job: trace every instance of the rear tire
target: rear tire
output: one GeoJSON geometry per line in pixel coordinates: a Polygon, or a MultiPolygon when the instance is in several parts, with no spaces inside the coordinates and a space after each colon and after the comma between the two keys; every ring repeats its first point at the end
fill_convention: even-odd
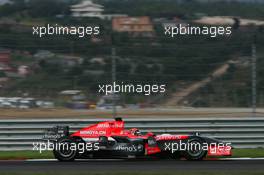
{"type": "Polygon", "coordinates": [[[75,150],[71,149],[71,145],[77,143],[72,138],[65,136],[66,137],[59,138],[56,143],[57,144],[54,150],[53,149],[54,157],[60,161],[74,161],[75,158],[77,154],[77,150],[75,150]]]}
{"type": "Polygon", "coordinates": [[[190,146],[191,148],[186,150],[183,154],[184,157],[188,160],[203,160],[205,156],[206,158],[207,152],[206,150],[203,150],[203,143],[204,143],[202,139],[198,138],[193,138],[195,139],[192,139],[188,141],[188,145],[197,145],[195,146],[190,146]]]}

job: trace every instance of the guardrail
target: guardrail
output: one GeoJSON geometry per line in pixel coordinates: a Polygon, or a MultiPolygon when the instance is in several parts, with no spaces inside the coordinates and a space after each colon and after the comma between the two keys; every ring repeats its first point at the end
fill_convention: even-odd
{"type": "MultiPolygon", "coordinates": [[[[260,117],[261,118],[203,118],[173,119],[125,119],[126,123],[126,128],[132,128],[137,127],[143,132],[151,131],[155,133],[191,134],[190,133],[198,132],[202,135],[216,138],[224,141],[231,142],[235,148],[257,148],[259,147],[264,148],[264,118],[260,117]]],[[[33,147],[32,143],[42,140],[43,130],[58,125],[70,125],[70,131],[73,132],[81,128],[91,124],[110,119],[89,119],[85,120],[81,119],[48,119],[44,120],[0,120],[0,150],[31,150],[33,147]]]]}

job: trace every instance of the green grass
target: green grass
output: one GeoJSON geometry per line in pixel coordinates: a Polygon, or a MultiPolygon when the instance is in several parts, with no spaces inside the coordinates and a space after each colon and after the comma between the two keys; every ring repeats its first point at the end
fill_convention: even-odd
{"type": "Polygon", "coordinates": [[[260,148],[256,149],[234,149],[233,152],[233,156],[231,157],[252,157],[250,158],[264,157],[264,150],[263,148],[260,148]]]}
{"type": "MultiPolygon", "coordinates": [[[[40,153],[36,151],[0,151],[0,159],[39,159],[54,159],[53,154],[51,151],[47,151],[40,153]]],[[[264,157],[264,150],[263,148],[259,148],[257,149],[235,149],[234,148],[232,157],[249,157],[253,158],[264,157]]]]}
{"type": "Polygon", "coordinates": [[[58,172],[54,171],[56,172],[29,172],[25,173],[21,172],[17,173],[13,172],[12,174],[11,172],[5,173],[1,173],[1,175],[88,175],[86,174],[93,175],[228,175],[263,175],[263,172],[250,172],[252,171],[244,172],[229,172],[231,171],[225,172],[218,172],[206,171],[196,172],[198,171],[190,172],[178,172],[180,171],[174,172],[116,172],[112,173],[106,172],[88,172],[90,173],[84,172],[58,172]]]}
{"type": "Polygon", "coordinates": [[[54,154],[50,151],[45,151],[40,154],[39,152],[35,151],[0,151],[0,160],[7,159],[49,159],[54,158],[53,155],[54,154]]]}

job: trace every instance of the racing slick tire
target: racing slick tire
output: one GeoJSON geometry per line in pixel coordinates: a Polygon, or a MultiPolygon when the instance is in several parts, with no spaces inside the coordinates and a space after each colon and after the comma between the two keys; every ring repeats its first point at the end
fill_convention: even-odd
{"type": "Polygon", "coordinates": [[[205,150],[203,150],[203,143],[205,143],[202,139],[198,138],[195,138],[188,140],[187,145],[195,145],[196,143],[196,146],[188,146],[192,148],[187,148],[187,150],[183,152],[183,156],[188,160],[193,160],[194,162],[194,160],[198,161],[199,160],[203,160],[203,158],[207,155],[207,151],[205,150]]]}
{"type": "Polygon", "coordinates": [[[74,161],[77,154],[77,150],[75,149],[71,149],[71,145],[74,144],[76,144],[75,140],[67,136],[66,136],[58,139],[56,143],[58,145],[54,147],[53,153],[55,158],[60,161],[74,161]]]}

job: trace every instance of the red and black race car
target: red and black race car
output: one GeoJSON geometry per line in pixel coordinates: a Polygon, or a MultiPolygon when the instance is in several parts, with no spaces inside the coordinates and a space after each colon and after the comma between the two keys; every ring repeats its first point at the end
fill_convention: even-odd
{"type": "Polygon", "coordinates": [[[52,146],[55,158],[61,161],[72,161],[76,159],[89,158],[148,158],[152,157],[163,158],[174,158],[183,157],[189,160],[201,160],[207,156],[231,156],[231,147],[230,143],[225,143],[215,139],[200,136],[197,134],[189,135],[155,134],[151,132],[144,134],[141,133],[138,129],[134,128],[127,130],[124,127],[124,122],[121,118],[117,118],[113,121],[106,121],[86,127],[69,135],[69,127],[65,126],[58,126],[50,129],[45,132],[44,139],[53,144],[52,146]]]}

